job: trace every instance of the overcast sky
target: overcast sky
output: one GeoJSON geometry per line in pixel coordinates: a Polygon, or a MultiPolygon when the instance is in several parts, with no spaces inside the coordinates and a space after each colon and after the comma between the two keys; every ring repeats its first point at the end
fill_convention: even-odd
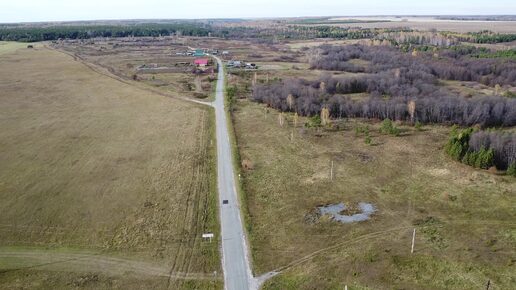
{"type": "Polygon", "coordinates": [[[453,14],[463,15],[480,14],[516,14],[516,0],[429,0],[423,1],[411,0],[287,0],[149,0],[5,0],[0,0],[0,22],[64,21],[73,20],[118,19],[193,18],[224,18],[322,16],[385,15],[406,15],[453,14]]]}

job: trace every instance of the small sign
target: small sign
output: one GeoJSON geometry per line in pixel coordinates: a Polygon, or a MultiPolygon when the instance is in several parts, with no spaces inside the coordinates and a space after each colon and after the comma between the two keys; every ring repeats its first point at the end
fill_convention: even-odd
{"type": "Polygon", "coordinates": [[[210,243],[211,241],[214,236],[214,234],[212,233],[204,233],[203,235],[202,233],[202,238],[207,239],[209,239],[210,243]]]}

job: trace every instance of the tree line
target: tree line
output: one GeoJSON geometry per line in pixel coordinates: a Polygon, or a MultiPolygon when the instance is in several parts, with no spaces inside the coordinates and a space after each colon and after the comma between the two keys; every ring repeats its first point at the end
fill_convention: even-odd
{"type": "Polygon", "coordinates": [[[186,22],[182,23],[144,23],[109,25],[72,25],[38,26],[0,25],[0,40],[7,41],[36,42],[63,39],[86,39],[98,37],[112,37],[167,36],[177,34],[202,37],[210,36],[232,39],[256,39],[264,41],[270,41],[292,39],[332,38],[345,39],[363,39],[373,37],[379,33],[376,29],[344,28],[328,26],[305,26],[291,25],[260,27],[237,26],[233,27],[218,26],[199,22],[191,23],[186,22]]]}
{"type": "Polygon", "coordinates": [[[516,165],[516,133],[497,131],[477,131],[472,128],[460,129],[455,127],[452,131],[445,147],[446,152],[453,158],[466,164],[478,168],[487,169],[493,166],[501,170],[508,170],[511,175],[516,165]]]}
{"type": "Polygon", "coordinates": [[[373,37],[378,34],[377,29],[359,28],[347,28],[331,26],[310,26],[286,25],[284,26],[249,27],[247,26],[225,27],[213,27],[212,35],[215,36],[230,39],[250,39],[273,40],[300,39],[327,38],[348,39],[364,39],[373,37]]]}
{"type": "Polygon", "coordinates": [[[339,46],[323,45],[309,52],[309,62],[311,67],[315,69],[373,73],[395,69],[404,68],[414,72],[432,75],[437,78],[446,80],[475,81],[487,85],[508,85],[516,83],[516,62],[510,59],[504,59],[472,58],[453,49],[447,49],[440,51],[438,56],[431,52],[426,53],[422,52],[415,55],[402,52],[396,48],[384,46],[371,46],[357,45],[339,46]],[[357,66],[348,61],[353,59],[360,59],[370,62],[368,66],[357,66]]]}
{"type": "Polygon", "coordinates": [[[192,36],[208,36],[210,32],[208,25],[197,23],[152,24],[119,25],[91,25],[75,26],[71,25],[61,26],[33,27],[16,27],[4,26],[0,27],[0,40],[5,41],[35,42],[40,41],[46,41],[62,39],[86,39],[98,37],[138,37],[149,36],[153,37],[166,36],[177,34],[192,36]]]}

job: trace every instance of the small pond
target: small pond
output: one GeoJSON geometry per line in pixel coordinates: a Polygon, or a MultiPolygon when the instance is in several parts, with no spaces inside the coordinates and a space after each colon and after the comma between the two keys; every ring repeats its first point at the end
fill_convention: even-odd
{"type": "Polygon", "coordinates": [[[320,211],[321,215],[330,215],[335,220],[344,223],[348,223],[364,221],[368,220],[372,214],[376,211],[375,207],[369,203],[364,203],[362,202],[358,204],[358,208],[362,211],[356,214],[350,215],[346,215],[340,214],[348,207],[343,203],[333,204],[325,206],[318,207],[319,211],[320,211]]]}

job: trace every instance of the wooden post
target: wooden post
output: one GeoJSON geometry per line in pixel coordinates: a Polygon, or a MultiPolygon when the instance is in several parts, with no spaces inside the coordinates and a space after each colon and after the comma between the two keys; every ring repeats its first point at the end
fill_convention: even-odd
{"type": "Polygon", "coordinates": [[[413,232],[412,243],[411,249],[411,253],[412,255],[414,251],[415,241],[416,229],[414,228],[413,232]]]}
{"type": "Polygon", "coordinates": [[[332,182],[333,178],[333,169],[334,163],[332,159],[331,161],[330,175],[330,179],[332,182]]]}
{"type": "Polygon", "coordinates": [[[346,284],[344,289],[347,290],[348,290],[348,288],[346,284]]]}
{"type": "Polygon", "coordinates": [[[491,284],[489,279],[486,285],[486,290],[489,290],[490,288],[490,286],[491,284]]]}

